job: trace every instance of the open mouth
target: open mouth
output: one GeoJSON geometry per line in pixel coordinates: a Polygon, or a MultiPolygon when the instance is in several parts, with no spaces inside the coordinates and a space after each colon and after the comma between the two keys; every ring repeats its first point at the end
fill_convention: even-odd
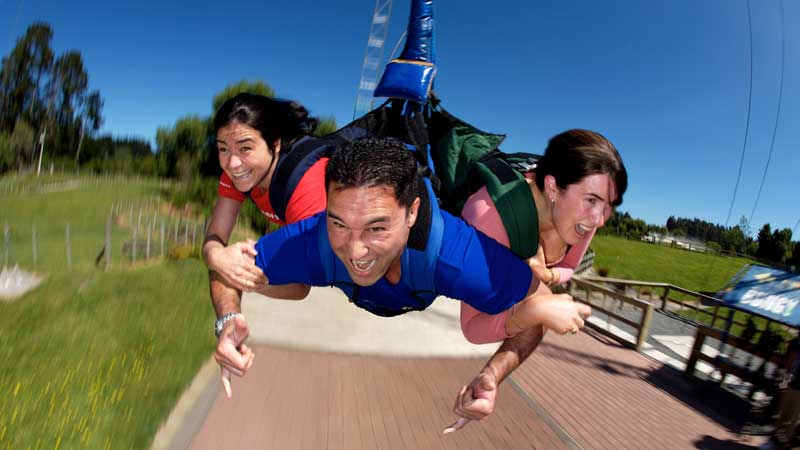
{"type": "Polygon", "coordinates": [[[352,268],[358,273],[363,275],[368,274],[373,267],[375,263],[376,259],[366,260],[352,260],[351,258],[350,263],[352,268]]]}
{"type": "Polygon", "coordinates": [[[581,224],[576,224],[575,227],[576,233],[582,238],[586,236],[593,228],[594,227],[588,227],[581,224]]]}
{"type": "Polygon", "coordinates": [[[241,181],[245,180],[250,177],[251,173],[252,175],[252,170],[247,169],[239,172],[233,173],[231,173],[231,176],[232,180],[237,181],[241,181]]]}

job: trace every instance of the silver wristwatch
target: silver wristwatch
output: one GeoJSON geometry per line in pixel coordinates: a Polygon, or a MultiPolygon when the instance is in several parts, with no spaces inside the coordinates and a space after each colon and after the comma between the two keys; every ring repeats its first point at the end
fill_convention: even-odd
{"type": "Polygon", "coordinates": [[[217,319],[215,323],[214,329],[214,333],[217,338],[219,338],[221,332],[225,324],[229,321],[233,319],[236,315],[241,314],[236,312],[230,312],[217,319]]]}

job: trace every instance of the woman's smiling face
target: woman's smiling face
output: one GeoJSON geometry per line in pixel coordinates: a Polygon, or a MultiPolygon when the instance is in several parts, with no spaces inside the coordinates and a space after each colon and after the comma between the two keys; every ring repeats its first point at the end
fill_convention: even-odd
{"type": "Polygon", "coordinates": [[[274,153],[270,149],[258,130],[238,122],[233,122],[218,129],[216,140],[220,166],[231,179],[236,189],[242,192],[248,192],[260,182],[266,175],[273,163],[274,153]]]}

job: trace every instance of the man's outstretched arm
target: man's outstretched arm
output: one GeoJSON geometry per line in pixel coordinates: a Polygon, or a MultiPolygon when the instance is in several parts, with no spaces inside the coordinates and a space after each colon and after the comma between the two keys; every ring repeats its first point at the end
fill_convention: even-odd
{"type": "Polygon", "coordinates": [[[529,357],[542,341],[545,329],[541,326],[535,326],[505,340],[501,346],[469,385],[461,387],[452,411],[460,417],[455,423],[444,430],[445,434],[458,430],[467,424],[469,420],[480,420],[493,413],[499,384],[506,378],[529,357]]]}

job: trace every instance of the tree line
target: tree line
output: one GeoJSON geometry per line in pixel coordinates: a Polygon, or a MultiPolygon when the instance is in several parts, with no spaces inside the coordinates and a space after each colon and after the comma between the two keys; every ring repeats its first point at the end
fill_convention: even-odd
{"type": "Polygon", "coordinates": [[[751,230],[747,218],[742,216],[737,225],[728,227],[697,218],[669,217],[664,226],[649,224],[643,220],[633,217],[627,212],[615,211],[600,233],[625,236],[629,238],[638,239],[652,233],[661,236],[686,237],[703,243],[711,250],[751,257],[770,263],[800,267],[800,242],[792,241],[792,229],[786,228],[773,230],[769,223],[762,225],[755,237],[751,237],[751,230]]]}

